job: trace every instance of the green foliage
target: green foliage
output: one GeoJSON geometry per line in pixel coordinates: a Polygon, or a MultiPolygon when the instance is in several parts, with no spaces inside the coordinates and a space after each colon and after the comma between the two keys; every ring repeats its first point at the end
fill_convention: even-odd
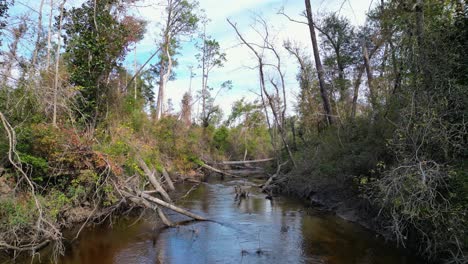
{"type": "Polygon", "coordinates": [[[48,195],[46,198],[45,205],[46,206],[49,217],[55,221],[57,221],[60,213],[64,211],[65,207],[70,205],[71,200],[70,199],[66,194],[58,190],[52,190],[48,195]]]}
{"type": "Polygon", "coordinates": [[[216,129],[216,130],[213,136],[213,145],[217,150],[222,152],[226,151],[229,145],[228,139],[229,137],[229,130],[224,126],[219,127],[221,128],[216,129]]]}
{"type": "Polygon", "coordinates": [[[98,1],[95,8],[95,1],[88,0],[79,8],[74,8],[64,13],[64,21],[63,28],[66,33],[64,37],[66,48],[66,56],[65,56],[70,74],[70,82],[80,88],[81,98],[79,102],[80,113],[84,115],[85,120],[93,119],[99,115],[105,103],[109,98],[109,88],[104,80],[118,64],[120,60],[124,58],[130,44],[142,38],[143,28],[143,22],[128,18],[120,22],[112,13],[112,9],[116,9],[119,2],[115,0],[108,0],[98,1]]]}
{"type": "MultiPolygon", "coordinates": [[[[9,7],[13,2],[13,0],[3,0],[1,1],[0,2],[0,37],[2,36],[3,30],[6,26],[7,25],[8,11],[9,7]]],[[[2,45],[1,38],[0,39],[0,46],[2,45]]]]}
{"type": "Polygon", "coordinates": [[[25,154],[20,153],[19,155],[21,162],[27,165],[31,166],[32,170],[31,172],[34,175],[33,180],[40,182],[44,181],[43,180],[43,176],[47,176],[46,175],[49,169],[48,161],[41,157],[36,157],[31,155],[25,154]]]}
{"type": "Polygon", "coordinates": [[[12,199],[0,199],[0,207],[3,210],[0,210],[0,220],[1,226],[9,228],[23,228],[27,226],[32,223],[35,219],[37,213],[35,209],[32,201],[16,201],[12,199]]]}

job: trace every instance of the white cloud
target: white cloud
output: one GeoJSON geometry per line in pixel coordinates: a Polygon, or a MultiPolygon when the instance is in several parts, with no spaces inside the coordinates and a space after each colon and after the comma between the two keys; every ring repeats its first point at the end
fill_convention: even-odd
{"type": "MultiPolygon", "coordinates": [[[[250,91],[259,91],[257,70],[246,68],[256,66],[255,59],[247,48],[239,45],[239,41],[233,30],[226,21],[228,17],[238,23],[240,31],[249,39],[254,41],[258,38],[249,26],[252,22],[251,17],[253,13],[261,13],[270,24],[276,37],[276,46],[280,48],[284,40],[289,39],[302,43],[304,47],[310,47],[310,37],[307,26],[290,22],[284,17],[275,13],[283,6],[286,12],[297,19],[305,19],[300,16],[304,8],[304,1],[292,0],[238,0],[234,1],[212,0],[200,0],[200,7],[205,10],[207,16],[211,21],[207,28],[207,32],[220,42],[221,47],[225,50],[228,60],[223,68],[214,70],[210,78],[210,86],[216,87],[226,80],[232,80],[234,85],[233,90],[219,96],[217,102],[226,114],[229,113],[232,103],[243,97],[255,99],[256,95],[250,91]]],[[[373,1],[369,0],[312,0],[313,13],[338,12],[342,15],[347,17],[356,25],[362,25],[366,19],[365,15],[373,1]]],[[[179,79],[168,83],[167,88],[167,97],[172,99],[177,110],[184,92],[188,91],[189,83],[188,65],[198,66],[195,57],[196,52],[192,43],[188,42],[183,45],[179,59],[179,66],[175,70],[179,79]]],[[[159,35],[159,29],[158,24],[161,18],[161,6],[151,6],[138,9],[138,14],[150,22],[147,35],[143,41],[138,44],[138,60],[141,65],[155,49],[155,44],[159,35]]],[[[283,51],[283,66],[287,74],[289,105],[291,111],[298,90],[295,78],[297,70],[297,63],[283,51]]],[[[192,87],[196,91],[201,85],[201,78],[194,78],[192,87]]],[[[132,64],[133,54],[128,62],[132,64]]]]}

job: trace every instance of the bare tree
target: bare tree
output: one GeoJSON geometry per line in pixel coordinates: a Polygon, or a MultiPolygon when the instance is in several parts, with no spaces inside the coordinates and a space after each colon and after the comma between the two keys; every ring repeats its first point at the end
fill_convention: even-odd
{"type": "MultiPolygon", "coordinates": [[[[262,102],[264,106],[265,113],[270,129],[270,134],[273,146],[278,155],[278,149],[275,143],[274,130],[271,130],[273,126],[279,130],[279,134],[285,148],[294,167],[296,166],[291,149],[286,139],[286,133],[284,121],[285,120],[286,104],[286,97],[284,75],[283,71],[281,69],[281,60],[279,54],[273,45],[269,34],[267,24],[261,17],[257,17],[257,22],[260,22],[263,28],[263,32],[256,30],[262,38],[263,44],[259,44],[248,42],[239,31],[236,25],[227,19],[228,22],[232,27],[243,44],[247,46],[253,53],[257,59],[259,72],[260,83],[262,102]],[[280,83],[276,82],[273,78],[269,79],[270,84],[274,87],[276,94],[270,94],[267,88],[266,83],[265,67],[271,67],[275,70],[279,77],[280,83]],[[277,62],[273,64],[265,62],[264,55],[265,51],[270,51],[277,62]],[[267,110],[266,105],[270,107],[271,112],[273,116],[273,125],[270,123],[269,114],[267,110]]],[[[281,162],[277,159],[278,164],[281,162]]]]}

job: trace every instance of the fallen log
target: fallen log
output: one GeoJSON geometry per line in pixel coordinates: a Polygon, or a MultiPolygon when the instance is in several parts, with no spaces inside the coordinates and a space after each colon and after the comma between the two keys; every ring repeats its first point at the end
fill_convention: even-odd
{"type": "Polygon", "coordinates": [[[255,170],[247,169],[244,169],[240,170],[226,170],[225,172],[230,174],[234,174],[239,176],[243,175],[248,176],[246,175],[261,174],[266,172],[262,169],[253,169],[255,170]]]}
{"type": "Polygon", "coordinates": [[[130,196],[130,194],[126,193],[129,195],[129,199],[136,204],[140,205],[141,206],[155,210],[156,210],[160,218],[165,225],[171,227],[175,225],[165,216],[165,215],[160,208],[156,205],[151,204],[150,202],[140,197],[132,196],[130,196]]]}
{"type": "Polygon", "coordinates": [[[252,160],[238,161],[223,161],[216,163],[219,165],[239,165],[255,163],[259,163],[271,161],[275,160],[275,158],[269,158],[265,159],[252,160]]]}
{"type": "Polygon", "coordinates": [[[280,174],[282,166],[286,165],[289,162],[287,161],[278,166],[277,169],[276,173],[271,176],[267,181],[261,188],[262,193],[263,192],[266,192],[268,188],[270,188],[272,184],[273,181],[277,179],[280,174]]]}
{"type": "MultiPolygon", "coordinates": [[[[158,209],[158,205],[166,208],[181,214],[200,221],[206,221],[209,220],[196,214],[189,212],[189,211],[162,200],[158,198],[152,196],[144,192],[140,191],[131,191],[137,194],[133,194],[129,192],[130,190],[128,187],[129,191],[121,190],[122,194],[127,198],[136,203],[144,206],[151,209],[158,209]],[[153,205],[153,203],[157,205],[153,205]]],[[[169,226],[173,226],[172,222],[169,221],[164,214],[162,218],[159,211],[158,213],[164,223],[169,226]]]]}
{"type": "Polygon", "coordinates": [[[147,194],[143,192],[138,192],[138,196],[139,196],[146,199],[159,205],[167,208],[171,210],[184,215],[200,221],[206,221],[207,219],[203,217],[197,215],[186,210],[169,203],[157,198],[147,194]]]}
{"type": "Polygon", "coordinates": [[[162,186],[158,179],[155,176],[155,170],[151,171],[145,162],[141,157],[137,157],[137,162],[138,160],[139,165],[143,170],[147,176],[152,185],[153,185],[158,193],[162,196],[164,200],[168,202],[172,202],[171,198],[162,186]]]}
{"type": "Polygon", "coordinates": [[[170,177],[169,173],[167,171],[163,166],[162,169],[162,173],[165,180],[167,186],[170,190],[174,191],[175,189],[175,187],[171,178],[170,177]]]}
{"type": "Polygon", "coordinates": [[[210,166],[205,163],[204,162],[201,166],[204,168],[208,169],[215,172],[225,175],[233,177],[240,177],[237,175],[231,174],[231,173],[220,170],[216,168],[210,166]]]}

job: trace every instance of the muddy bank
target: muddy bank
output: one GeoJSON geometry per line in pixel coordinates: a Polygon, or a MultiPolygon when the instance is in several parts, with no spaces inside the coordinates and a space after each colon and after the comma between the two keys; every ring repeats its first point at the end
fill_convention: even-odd
{"type": "Polygon", "coordinates": [[[389,237],[388,233],[382,226],[377,217],[378,211],[368,201],[360,196],[360,194],[351,187],[354,183],[351,180],[346,183],[341,183],[320,181],[308,178],[304,181],[305,176],[297,177],[293,175],[286,175],[282,181],[272,190],[279,195],[284,195],[296,197],[302,200],[306,203],[317,209],[330,212],[343,219],[360,225],[378,234],[387,238],[389,237]]]}

